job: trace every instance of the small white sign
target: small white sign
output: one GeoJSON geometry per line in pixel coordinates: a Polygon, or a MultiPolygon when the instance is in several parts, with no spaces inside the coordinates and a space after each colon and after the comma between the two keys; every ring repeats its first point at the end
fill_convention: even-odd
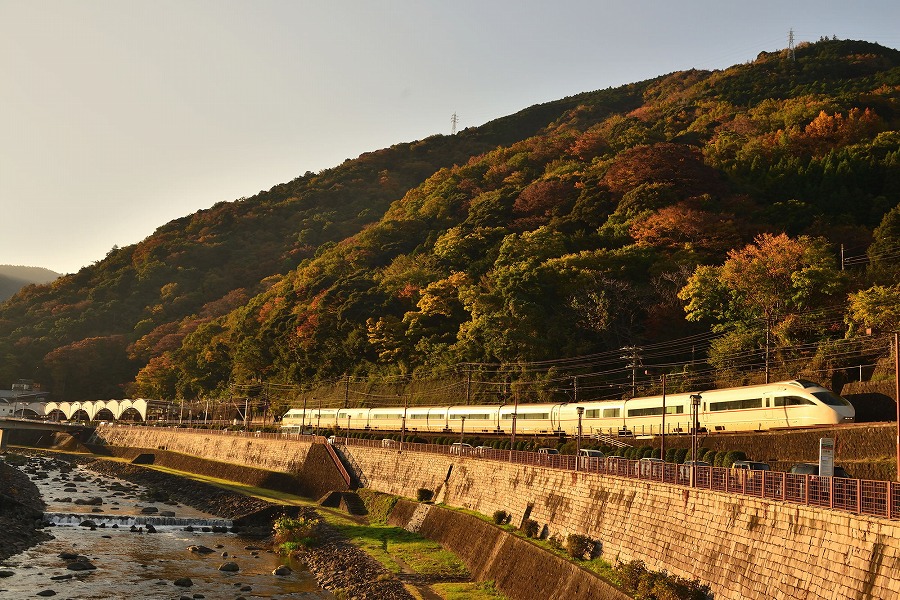
{"type": "Polygon", "coordinates": [[[834,439],[830,438],[820,438],[819,455],[819,476],[828,476],[830,477],[834,475],[834,439]]]}

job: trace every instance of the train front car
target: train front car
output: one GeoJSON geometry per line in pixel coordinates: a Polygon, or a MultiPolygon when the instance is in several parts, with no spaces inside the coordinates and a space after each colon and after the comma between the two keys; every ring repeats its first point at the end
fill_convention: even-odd
{"type": "Polygon", "coordinates": [[[851,404],[818,384],[803,380],[792,380],[768,384],[706,391],[702,392],[701,425],[711,431],[740,431],[841,424],[855,421],[855,410],[851,404]]]}
{"type": "MultiPolygon", "coordinates": [[[[825,425],[851,423],[855,421],[855,409],[849,401],[818,384],[807,380],[798,379],[783,383],[790,392],[788,398],[799,398],[802,408],[798,413],[797,417],[788,420],[793,421],[790,426],[815,425],[825,425]],[[799,393],[792,388],[799,388],[799,393]]],[[[778,395],[775,398],[777,404],[778,395]]]]}

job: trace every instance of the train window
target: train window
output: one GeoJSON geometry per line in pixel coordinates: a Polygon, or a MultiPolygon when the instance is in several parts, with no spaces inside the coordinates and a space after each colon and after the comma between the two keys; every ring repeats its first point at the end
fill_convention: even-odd
{"type": "MultiPolygon", "coordinates": [[[[450,414],[449,418],[452,420],[459,420],[463,418],[470,420],[484,420],[491,419],[491,415],[486,413],[478,413],[476,414],[450,414]]],[[[526,418],[522,416],[524,415],[519,415],[519,418],[526,418]]]]}
{"type": "Polygon", "coordinates": [[[401,419],[403,415],[400,413],[376,413],[371,415],[371,418],[379,420],[384,419],[401,419]]]}
{"type": "MultiPolygon", "coordinates": [[[[550,417],[549,413],[517,413],[517,420],[528,419],[534,420],[543,419],[549,419],[550,417]]],[[[505,413],[501,415],[501,419],[508,420],[512,418],[512,413],[505,413]]]]}
{"type": "MultiPolygon", "coordinates": [[[[634,409],[628,409],[628,416],[646,416],[663,415],[663,410],[662,405],[658,407],[654,407],[634,409]]],[[[683,412],[684,408],[683,406],[666,406],[665,414],[679,414],[683,412]]]]}
{"type": "Polygon", "coordinates": [[[745,409],[762,408],[762,398],[756,398],[754,399],[747,399],[726,401],[712,402],[709,403],[709,411],[713,412],[717,411],[736,410],[745,409]]]}
{"type": "Polygon", "coordinates": [[[423,420],[428,418],[428,414],[426,413],[411,413],[407,415],[407,418],[413,420],[423,420]]]}
{"type": "Polygon", "coordinates": [[[850,403],[845,399],[829,391],[823,391],[821,392],[812,392],[813,396],[825,404],[831,406],[850,406],[850,403]]]}
{"type": "Polygon", "coordinates": [[[814,403],[812,401],[801,397],[791,396],[785,397],[775,397],[774,401],[775,407],[796,406],[808,405],[812,405],[814,403]]]}
{"type": "Polygon", "coordinates": [[[590,409],[585,411],[585,418],[616,418],[620,417],[621,413],[621,408],[606,408],[604,409],[590,409]]]}

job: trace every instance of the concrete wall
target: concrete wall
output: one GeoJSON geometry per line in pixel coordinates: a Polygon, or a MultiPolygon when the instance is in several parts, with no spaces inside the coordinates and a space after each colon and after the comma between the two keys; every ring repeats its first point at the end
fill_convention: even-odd
{"type": "Polygon", "coordinates": [[[438,491],[437,501],[491,515],[496,509],[511,512],[514,525],[527,513],[563,541],[569,533],[585,533],[603,544],[603,556],[609,561],[642,559],[653,570],[661,570],[709,584],[718,600],[896,598],[900,592],[900,524],[845,513],[634,480],[538,468],[462,457],[426,455],[383,449],[344,448],[364,471],[372,489],[413,498],[420,487],[438,491]]]}

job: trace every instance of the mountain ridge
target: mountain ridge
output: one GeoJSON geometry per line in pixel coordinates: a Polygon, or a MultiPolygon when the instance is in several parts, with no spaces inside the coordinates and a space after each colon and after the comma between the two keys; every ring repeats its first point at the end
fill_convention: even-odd
{"type": "Polygon", "coordinates": [[[585,93],[531,107],[452,136],[435,136],[368,153],[330,169],[307,174],[246,199],[215,206],[164,224],[140,244],[112,250],[104,259],[47,287],[28,288],[0,307],[0,350],[17,357],[0,370],[0,380],[42,376],[62,398],[116,397],[133,391],[167,398],[227,393],[231,385],[266,379],[299,383],[349,373],[387,375],[448,366],[459,361],[543,360],[554,352],[571,355],[695,330],[674,294],[695,265],[715,262],[762,230],[779,230],[795,236],[815,228],[830,239],[868,246],[874,229],[897,202],[887,165],[894,161],[900,52],[865,42],[829,41],[796,47],[796,63],[781,53],[763,53],[752,63],[718,71],[683,71],[616,88],[585,93]],[[849,197],[854,211],[844,214],[849,197]]]}

